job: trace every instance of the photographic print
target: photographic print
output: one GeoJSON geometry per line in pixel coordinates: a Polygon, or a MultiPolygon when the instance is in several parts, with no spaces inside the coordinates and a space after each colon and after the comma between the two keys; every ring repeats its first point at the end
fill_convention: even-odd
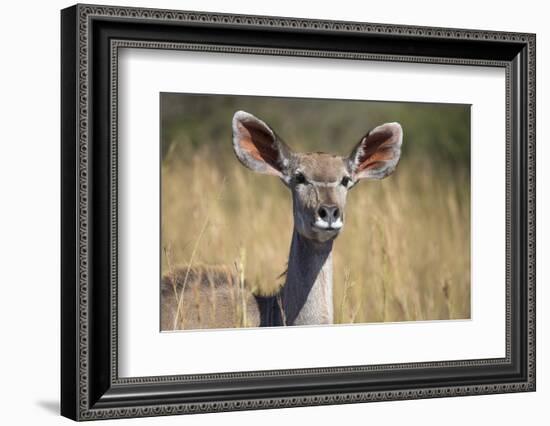
{"type": "Polygon", "coordinates": [[[161,204],[160,331],[283,326],[303,326],[384,322],[470,319],[470,105],[168,93],[160,93],[161,204]]]}

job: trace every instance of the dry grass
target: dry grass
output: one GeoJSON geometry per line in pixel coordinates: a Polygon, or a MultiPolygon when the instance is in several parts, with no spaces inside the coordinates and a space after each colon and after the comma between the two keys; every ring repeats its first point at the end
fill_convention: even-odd
{"type": "MultiPolygon", "coordinates": [[[[470,318],[470,207],[469,176],[465,173],[453,174],[433,168],[431,163],[419,159],[403,158],[394,175],[382,181],[361,182],[349,195],[346,211],[346,224],[335,245],[334,260],[334,299],[335,321],[341,323],[380,322],[470,318]]],[[[202,264],[237,265],[240,286],[245,284],[251,289],[270,292],[281,284],[279,276],[285,270],[292,230],[291,200],[288,191],[276,178],[257,175],[245,169],[234,159],[228,158],[223,167],[212,167],[211,156],[216,154],[206,149],[198,149],[184,156],[169,151],[162,164],[162,246],[169,249],[170,256],[163,256],[162,273],[169,273],[173,265],[202,264]]],[[[241,324],[246,325],[246,317],[242,317],[241,324]]]]}

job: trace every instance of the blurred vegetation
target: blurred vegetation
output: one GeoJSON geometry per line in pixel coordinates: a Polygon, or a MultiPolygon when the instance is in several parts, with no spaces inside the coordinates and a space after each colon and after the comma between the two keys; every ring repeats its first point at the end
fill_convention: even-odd
{"type": "MultiPolygon", "coordinates": [[[[453,168],[470,168],[470,109],[468,105],[389,102],[378,102],[307,99],[271,98],[246,96],[191,95],[163,93],[161,97],[162,145],[163,159],[173,145],[185,146],[191,152],[206,145],[225,155],[231,154],[231,119],[236,110],[245,110],[267,122],[289,146],[304,151],[326,151],[343,155],[349,152],[356,142],[370,129],[385,122],[396,121],[402,124],[404,134],[403,157],[424,156],[434,163],[453,168]]],[[[225,163],[225,158],[217,158],[219,165],[225,163]]]]}
{"type": "Polygon", "coordinates": [[[291,200],[288,191],[275,177],[257,175],[241,166],[234,156],[231,143],[231,120],[235,110],[245,110],[265,120],[294,151],[325,151],[346,156],[367,131],[380,124],[393,121],[401,122],[404,132],[402,157],[395,173],[382,181],[362,182],[350,193],[346,209],[346,224],[335,245],[334,262],[334,302],[335,318],[338,323],[470,318],[470,107],[466,105],[275,98],[240,96],[198,95],[163,93],[161,99],[162,199],[162,273],[174,265],[199,264],[234,265],[243,252],[247,252],[246,281],[251,288],[270,291],[280,284],[279,275],[285,270],[292,230],[291,200]]]}

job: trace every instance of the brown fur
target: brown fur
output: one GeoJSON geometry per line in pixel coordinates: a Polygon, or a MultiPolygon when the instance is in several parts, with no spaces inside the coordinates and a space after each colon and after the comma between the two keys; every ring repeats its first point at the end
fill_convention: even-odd
{"type": "Polygon", "coordinates": [[[260,318],[257,304],[252,292],[240,283],[239,277],[234,269],[224,266],[198,265],[190,268],[184,267],[178,268],[164,276],[161,281],[161,331],[185,329],[226,328],[249,326],[259,326],[260,318]],[[179,304],[180,312],[176,322],[176,315],[179,304]]]}

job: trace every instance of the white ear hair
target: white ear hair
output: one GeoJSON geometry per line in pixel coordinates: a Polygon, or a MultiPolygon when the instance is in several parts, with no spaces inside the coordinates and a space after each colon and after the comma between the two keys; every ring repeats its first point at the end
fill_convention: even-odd
{"type": "Polygon", "coordinates": [[[240,125],[241,124],[249,123],[257,125],[262,128],[275,140],[276,136],[272,130],[264,121],[245,111],[239,110],[234,115],[232,120],[233,140],[235,144],[235,136],[240,134],[241,130],[240,125]]]}

